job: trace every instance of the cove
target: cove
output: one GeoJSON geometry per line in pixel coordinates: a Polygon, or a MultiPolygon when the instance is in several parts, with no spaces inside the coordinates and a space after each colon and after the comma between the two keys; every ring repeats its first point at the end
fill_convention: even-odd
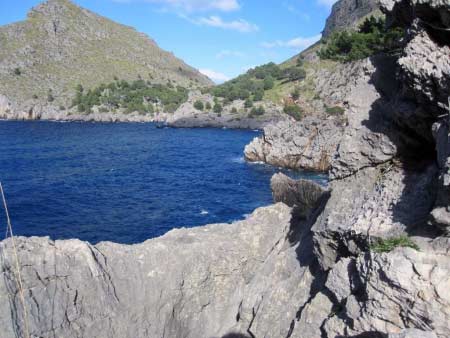
{"type": "MultiPolygon", "coordinates": [[[[159,236],[176,227],[189,227],[213,223],[224,223],[242,219],[256,208],[271,203],[270,178],[275,172],[282,171],[292,177],[306,178],[325,183],[327,177],[313,173],[288,171],[261,164],[249,164],[243,158],[243,148],[260,132],[245,130],[155,128],[154,124],[114,123],[76,123],[0,121],[0,177],[5,189],[15,235],[32,236],[49,236],[53,239],[63,239],[76,238],[94,243],[106,241],[128,244],[141,242],[159,236]]],[[[0,210],[0,215],[4,224],[4,211],[0,210]]]]}

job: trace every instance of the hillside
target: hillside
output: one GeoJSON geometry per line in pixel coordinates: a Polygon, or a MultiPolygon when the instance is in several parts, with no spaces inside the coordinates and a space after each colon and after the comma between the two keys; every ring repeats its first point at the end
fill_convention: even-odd
{"type": "Polygon", "coordinates": [[[10,100],[11,110],[28,110],[38,105],[55,107],[60,110],[68,107],[75,94],[75,87],[80,84],[87,89],[96,87],[103,83],[108,84],[117,79],[123,79],[129,81],[140,79],[154,83],[166,84],[170,80],[172,84],[192,88],[213,85],[209,79],[170,53],[160,49],[152,39],[130,27],[119,24],[77,6],[69,0],[50,0],[32,9],[24,21],[0,27],[0,96],[4,96],[3,101],[10,100]]]}
{"type": "Polygon", "coordinates": [[[372,15],[381,14],[379,7],[379,0],[343,0],[336,2],[333,6],[332,11],[326,22],[323,34],[324,37],[328,37],[332,32],[357,27],[363,18],[372,15]]]}

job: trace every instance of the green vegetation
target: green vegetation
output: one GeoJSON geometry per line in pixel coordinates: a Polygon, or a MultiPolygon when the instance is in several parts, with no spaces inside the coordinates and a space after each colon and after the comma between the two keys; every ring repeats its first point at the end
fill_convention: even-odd
{"type": "Polygon", "coordinates": [[[223,110],[223,108],[221,104],[217,102],[216,102],[213,108],[214,113],[218,114],[222,114],[221,113],[223,110]]]}
{"type": "Polygon", "coordinates": [[[364,21],[360,26],[358,31],[345,31],[333,33],[328,39],[322,42],[326,45],[317,53],[321,59],[329,59],[339,61],[347,62],[365,58],[381,52],[392,52],[398,49],[404,33],[402,29],[398,28],[386,28],[385,22],[385,18],[376,18],[372,16],[364,21]]]}
{"type": "Polygon", "coordinates": [[[194,102],[194,108],[198,110],[203,111],[204,109],[204,105],[202,101],[198,100],[194,102]]]}
{"type": "Polygon", "coordinates": [[[21,69],[19,68],[15,68],[14,71],[14,75],[19,76],[22,74],[21,69]]]}
{"type": "Polygon", "coordinates": [[[208,112],[209,111],[213,108],[212,107],[210,103],[211,102],[207,102],[205,106],[205,108],[208,112]]]}
{"type": "Polygon", "coordinates": [[[72,106],[77,106],[79,112],[91,112],[94,106],[104,107],[107,111],[112,111],[118,109],[125,109],[126,113],[137,112],[142,114],[149,113],[153,113],[155,105],[163,106],[165,111],[172,113],[183,103],[187,101],[188,97],[188,92],[185,88],[178,86],[175,90],[166,86],[138,80],[130,83],[124,80],[118,80],[107,85],[103,84],[91,90],[85,91],[81,85],[76,86],[76,95],[72,102],[72,106]]]}
{"type": "Polygon", "coordinates": [[[297,86],[291,94],[292,99],[296,101],[297,100],[300,98],[300,91],[298,87],[297,86]]]}
{"type": "Polygon", "coordinates": [[[284,107],[283,111],[287,114],[295,119],[295,120],[300,121],[303,117],[303,109],[299,106],[295,104],[286,104],[284,107]]]}
{"type": "Polygon", "coordinates": [[[249,118],[254,118],[252,117],[260,116],[264,115],[266,111],[265,110],[263,106],[259,106],[257,107],[253,107],[248,115],[249,118]]]}
{"type": "Polygon", "coordinates": [[[374,244],[371,245],[371,250],[378,253],[384,253],[389,252],[396,248],[397,247],[407,247],[420,251],[420,249],[417,244],[408,237],[406,236],[401,236],[399,237],[394,237],[386,239],[381,239],[377,240],[374,244]]]}
{"type": "Polygon", "coordinates": [[[274,78],[271,76],[269,76],[264,79],[264,90],[269,90],[273,88],[274,86],[274,78]]]}
{"type": "Polygon", "coordinates": [[[233,114],[237,114],[238,112],[237,108],[235,107],[234,106],[231,110],[232,115],[233,114]]]}
{"type": "MultiPolygon", "coordinates": [[[[225,102],[231,102],[238,99],[251,101],[255,102],[263,100],[266,91],[269,91],[275,88],[278,82],[286,82],[302,80],[306,77],[306,72],[303,68],[303,59],[302,62],[288,67],[281,67],[273,63],[269,63],[250,70],[246,73],[232,80],[211,89],[211,94],[217,97],[225,98],[225,102]]],[[[249,109],[251,106],[247,106],[249,109]]]]}
{"type": "Polygon", "coordinates": [[[335,116],[339,116],[343,114],[344,114],[345,110],[344,108],[337,106],[333,106],[335,107],[326,107],[325,109],[327,114],[335,116]]]}
{"type": "Polygon", "coordinates": [[[244,107],[247,108],[252,108],[253,106],[253,102],[249,97],[244,103],[244,107]]]}

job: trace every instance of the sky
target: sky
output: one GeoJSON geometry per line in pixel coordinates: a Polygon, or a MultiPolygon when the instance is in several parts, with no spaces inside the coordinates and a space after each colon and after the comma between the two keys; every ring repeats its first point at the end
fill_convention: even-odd
{"type": "MultiPolygon", "coordinates": [[[[334,0],[73,0],[79,5],[120,23],[131,26],[153,38],[161,48],[170,51],[190,65],[198,69],[217,83],[221,83],[238,75],[253,67],[270,62],[280,63],[298,53],[319,39],[334,0]]],[[[38,0],[0,0],[0,26],[25,19],[29,9],[42,1],[38,0]]]]}

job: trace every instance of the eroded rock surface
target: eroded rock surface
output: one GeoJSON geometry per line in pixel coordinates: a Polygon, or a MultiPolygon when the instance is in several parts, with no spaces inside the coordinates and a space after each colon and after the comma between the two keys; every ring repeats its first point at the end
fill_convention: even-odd
{"type": "Polygon", "coordinates": [[[321,171],[325,171],[329,169],[332,155],[335,151],[339,140],[342,135],[342,131],[341,122],[335,119],[323,120],[313,117],[309,117],[299,122],[288,121],[268,126],[264,129],[264,135],[253,140],[250,144],[246,146],[244,153],[247,160],[254,162],[261,161],[277,166],[295,169],[301,169],[321,171]]]}

